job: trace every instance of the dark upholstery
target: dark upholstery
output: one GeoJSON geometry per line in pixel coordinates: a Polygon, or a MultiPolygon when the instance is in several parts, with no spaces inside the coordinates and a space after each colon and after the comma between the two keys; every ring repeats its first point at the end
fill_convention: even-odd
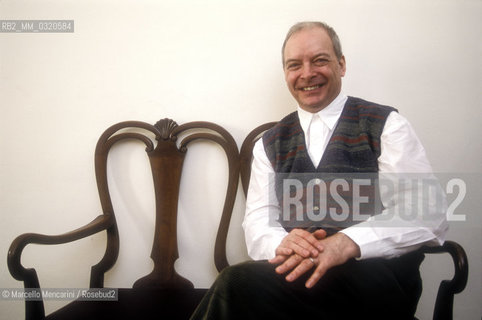
{"type": "Polygon", "coordinates": [[[143,289],[118,289],[118,301],[75,301],[47,316],[46,319],[55,320],[72,319],[70,320],[102,319],[188,319],[208,289],[175,290],[143,289]]]}

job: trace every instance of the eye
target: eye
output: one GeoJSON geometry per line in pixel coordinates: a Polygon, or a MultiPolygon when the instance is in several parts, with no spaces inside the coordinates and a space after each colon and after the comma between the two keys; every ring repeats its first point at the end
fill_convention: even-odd
{"type": "Polygon", "coordinates": [[[286,69],[289,70],[296,70],[300,68],[301,64],[297,62],[288,62],[286,65],[286,69]]]}
{"type": "Polygon", "coordinates": [[[314,65],[317,66],[323,66],[329,63],[329,60],[325,58],[316,58],[313,62],[314,65]]]}

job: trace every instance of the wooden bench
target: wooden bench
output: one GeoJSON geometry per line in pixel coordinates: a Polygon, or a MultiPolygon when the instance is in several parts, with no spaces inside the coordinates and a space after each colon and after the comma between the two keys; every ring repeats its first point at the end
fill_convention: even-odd
{"type": "MultiPolygon", "coordinates": [[[[217,124],[206,122],[192,122],[180,125],[169,119],[163,119],[153,125],[143,122],[131,121],[119,123],[108,128],[99,139],[95,151],[95,174],[103,213],[85,226],[61,235],[45,235],[30,233],[20,235],[11,244],[8,254],[8,268],[14,278],[24,282],[24,288],[41,290],[35,269],[22,267],[21,258],[23,249],[29,244],[57,245],[67,243],[91,236],[100,232],[107,232],[107,242],[104,257],[95,265],[91,267],[89,288],[104,288],[104,275],[116,262],[119,251],[119,233],[111,197],[109,193],[107,171],[107,157],[112,146],[125,140],[137,140],[145,145],[153,176],[156,206],[156,217],[154,238],[151,256],[154,263],[153,271],[135,282],[132,288],[118,288],[118,301],[74,301],[45,317],[43,301],[25,301],[26,319],[148,319],[152,318],[187,319],[208,289],[194,288],[192,283],[177,273],[173,265],[178,258],[177,225],[177,211],[183,162],[190,144],[198,140],[210,140],[220,145],[226,154],[229,172],[226,194],[215,243],[214,259],[218,272],[229,265],[226,255],[226,241],[233,208],[240,178],[245,195],[248,188],[253,145],[265,130],[269,129],[275,123],[267,123],[256,128],[247,137],[239,150],[231,134],[217,124]]],[[[455,272],[453,279],[441,281],[434,311],[434,319],[452,319],[453,297],[464,289],[467,281],[468,273],[467,257],[462,247],[454,242],[448,240],[442,247],[422,248],[425,253],[449,253],[454,260],[455,272]]]]}

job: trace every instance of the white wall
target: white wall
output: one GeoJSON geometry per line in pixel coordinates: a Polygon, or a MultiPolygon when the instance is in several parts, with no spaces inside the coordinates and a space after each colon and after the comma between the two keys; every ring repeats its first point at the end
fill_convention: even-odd
{"type": "MultiPolygon", "coordinates": [[[[337,30],[344,46],[348,69],[343,88],[349,94],[395,106],[410,119],[426,148],[435,171],[456,174],[463,172],[474,182],[481,181],[482,148],[479,141],[481,105],[482,4],[481,0],[397,0],[393,1],[285,0],[127,1],[0,1],[0,19],[75,19],[75,32],[68,34],[0,34],[0,232],[0,251],[4,257],[0,267],[0,288],[22,287],[8,272],[5,259],[10,242],[24,231],[54,234],[69,231],[88,222],[100,213],[93,169],[93,151],[98,137],[110,125],[123,120],[139,120],[152,123],[167,116],[181,123],[197,120],[215,121],[230,131],[239,144],[250,130],[261,123],[279,119],[294,108],[294,102],[284,85],[280,60],[280,47],[286,31],[293,23],[303,20],[324,20],[337,30]]],[[[187,193],[180,208],[180,255],[178,270],[200,287],[209,287],[215,276],[211,254],[220,197],[216,188],[223,186],[226,169],[219,147],[203,153],[197,146],[186,162],[188,172],[204,172],[200,179],[182,180],[187,193]],[[202,187],[203,194],[192,191],[202,187]]],[[[137,154],[127,156],[123,148],[116,148],[110,162],[112,170],[122,174],[111,176],[121,234],[121,252],[117,266],[106,275],[107,286],[129,286],[151,267],[149,256],[152,239],[153,205],[148,168],[131,164],[144,157],[140,146],[137,154]]],[[[36,267],[44,287],[88,287],[89,268],[102,257],[105,235],[99,235],[72,244],[54,247],[28,246],[23,257],[23,265],[36,267]]],[[[455,301],[455,319],[481,319],[481,228],[476,188],[468,191],[476,199],[466,212],[468,222],[454,224],[448,238],[461,242],[469,254],[470,276],[468,287],[455,301]]],[[[451,277],[451,265],[446,257],[430,257],[422,268],[427,287],[417,312],[421,319],[428,319],[432,308],[434,288],[441,277],[451,277]]],[[[240,196],[229,238],[229,258],[232,263],[247,259],[240,226],[244,202],[240,196]]],[[[0,319],[20,319],[24,316],[23,302],[0,301],[0,319]]],[[[47,307],[48,313],[65,302],[49,301],[47,307]]]]}

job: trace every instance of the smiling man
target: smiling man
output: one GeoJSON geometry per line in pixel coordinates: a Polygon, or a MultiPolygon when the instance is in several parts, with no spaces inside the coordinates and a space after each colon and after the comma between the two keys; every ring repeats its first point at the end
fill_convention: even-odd
{"type": "MultiPolygon", "coordinates": [[[[279,183],[274,183],[284,175],[295,176],[299,174],[311,175],[343,173],[347,175],[415,172],[430,173],[431,169],[423,148],[409,123],[394,108],[347,96],[342,91],[342,79],[346,71],[346,63],[338,37],[332,28],[321,22],[303,22],[295,25],[289,30],[282,48],[283,67],[288,88],[298,103],[297,109],[264,134],[253,149],[253,159],[245,219],[243,223],[249,256],[254,260],[226,268],[219,276],[197,309],[192,319],[394,319],[413,319],[421,289],[419,266],[424,257],[415,250],[426,244],[441,244],[447,230],[445,212],[438,207],[428,207],[431,218],[430,222],[413,219],[409,221],[399,220],[392,224],[371,219],[347,224],[333,225],[333,220],[312,221],[305,219],[299,223],[297,214],[284,214],[285,193],[279,191],[279,183]]],[[[368,207],[373,215],[388,211],[394,203],[382,202],[368,207]]],[[[308,207],[312,210],[319,207],[311,202],[308,207]]],[[[337,212],[335,207],[324,212],[337,212]]],[[[304,210],[299,216],[305,217],[304,210]]]]}
{"type": "Polygon", "coordinates": [[[317,28],[309,28],[302,31],[294,32],[287,39],[283,46],[283,64],[286,82],[291,93],[298,103],[300,107],[309,112],[315,113],[327,107],[340,93],[342,84],[341,79],[345,74],[346,68],[344,56],[341,53],[341,48],[335,50],[330,37],[325,29],[317,28]]]}

